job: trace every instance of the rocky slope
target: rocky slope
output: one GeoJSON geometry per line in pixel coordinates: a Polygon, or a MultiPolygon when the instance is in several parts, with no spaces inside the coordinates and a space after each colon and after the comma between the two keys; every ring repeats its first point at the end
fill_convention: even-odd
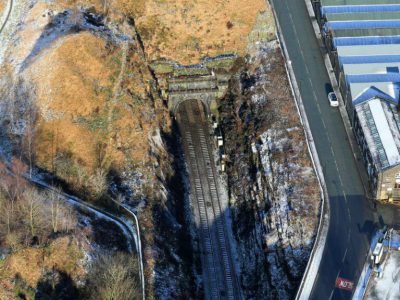
{"type": "Polygon", "coordinates": [[[228,157],[227,180],[231,199],[234,229],[237,237],[242,271],[241,278],[247,299],[290,299],[294,297],[308,260],[318,223],[320,200],[318,185],[311,162],[303,130],[287,78],[278,41],[265,39],[255,44],[247,61],[236,77],[232,78],[228,94],[220,102],[220,120],[225,142],[224,148],[228,157]]]}
{"type": "Polygon", "coordinates": [[[109,197],[120,200],[133,207],[140,205],[139,219],[141,223],[149,300],[160,293],[177,295],[185,298],[191,291],[190,253],[187,248],[179,214],[175,211],[181,198],[174,199],[174,190],[169,187],[174,181],[173,158],[167,151],[166,141],[171,134],[169,114],[158,94],[156,80],[149,68],[140,38],[137,34],[134,22],[123,10],[119,10],[121,3],[110,2],[106,8],[101,5],[103,1],[28,1],[16,0],[11,18],[0,38],[0,86],[2,118],[1,153],[10,159],[14,156],[22,157],[34,174],[45,173],[51,182],[55,180],[74,193],[89,201],[94,201],[99,205],[110,206],[109,197]],[[175,286],[167,291],[154,290],[154,284],[161,286],[161,282],[173,282],[175,286]]]}
{"type": "Polygon", "coordinates": [[[133,271],[132,284],[126,288],[133,287],[133,292],[140,294],[137,263],[137,257],[132,252],[134,242],[128,233],[126,228],[119,223],[101,213],[86,209],[82,206],[74,205],[56,191],[44,191],[31,184],[22,176],[28,168],[20,160],[14,159],[10,165],[11,175],[4,164],[0,164],[0,299],[76,299],[80,298],[93,299],[92,294],[98,288],[90,289],[92,276],[100,276],[96,270],[97,257],[107,254],[112,262],[115,254],[121,255],[123,252],[126,259],[133,262],[133,271]]]}
{"type": "Polygon", "coordinates": [[[236,52],[240,56],[233,70],[228,93],[220,102],[221,122],[230,162],[227,175],[237,238],[243,273],[242,280],[248,298],[286,298],[292,295],[307,259],[317,222],[318,198],[315,177],[311,168],[302,130],[283,68],[283,63],[274,34],[274,23],[270,8],[264,1],[229,1],[91,0],[14,0],[13,13],[0,38],[0,95],[1,153],[10,160],[14,156],[22,157],[33,174],[45,174],[50,182],[58,182],[65,188],[87,200],[109,208],[111,197],[138,211],[142,234],[148,299],[197,299],[201,294],[199,263],[192,254],[191,228],[184,166],[177,136],[161,90],[165,78],[156,76],[151,67],[155,61],[174,61],[181,64],[195,64],[204,56],[236,52]]]}

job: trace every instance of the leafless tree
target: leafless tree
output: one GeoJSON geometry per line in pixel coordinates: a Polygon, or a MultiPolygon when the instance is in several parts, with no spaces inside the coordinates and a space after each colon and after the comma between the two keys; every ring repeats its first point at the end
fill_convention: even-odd
{"type": "Polygon", "coordinates": [[[61,204],[60,202],[61,200],[57,192],[55,191],[48,191],[46,194],[48,201],[50,202],[48,206],[50,209],[50,215],[49,213],[50,221],[53,233],[57,233],[59,229],[61,204]]]}
{"type": "Polygon", "coordinates": [[[137,258],[131,255],[123,253],[118,253],[115,255],[107,254],[100,256],[91,270],[89,277],[89,288],[91,292],[90,299],[103,300],[125,300],[140,299],[139,271],[137,262],[137,258]]]}
{"type": "Polygon", "coordinates": [[[77,221],[77,217],[76,212],[73,208],[65,204],[62,204],[60,208],[60,215],[61,215],[59,228],[64,232],[68,232],[67,233],[76,228],[77,221]]]}
{"type": "Polygon", "coordinates": [[[46,212],[49,226],[50,226],[53,233],[62,232],[68,232],[72,229],[76,227],[77,222],[77,218],[75,210],[71,207],[65,201],[61,195],[61,190],[59,189],[46,192],[45,196],[46,200],[46,212]]]}
{"type": "Polygon", "coordinates": [[[10,234],[12,225],[11,223],[15,220],[12,219],[11,208],[11,202],[9,202],[6,198],[4,194],[0,193],[0,233],[3,235],[10,234]]]}
{"type": "Polygon", "coordinates": [[[26,158],[29,163],[29,176],[32,177],[32,172],[34,160],[35,151],[34,146],[36,130],[36,126],[37,114],[38,114],[36,106],[32,105],[26,110],[24,118],[25,122],[25,127],[24,134],[22,140],[22,149],[26,158]]]}
{"type": "Polygon", "coordinates": [[[6,205],[7,209],[7,215],[9,219],[8,226],[8,232],[12,231],[12,225],[16,219],[15,213],[16,203],[20,196],[24,191],[26,189],[27,183],[23,176],[27,172],[27,167],[21,160],[14,158],[11,164],[11,172],[8,172],[5,164],[3,163],[0,164],[0,187],[2,191],[7,197],[6,197],[10,205],[6,205]]]}
{"type": "Polygon", "coordinates": [[[44,202],[43,196],[38,192],[32,188],[26,190],[23,195],[19,205],[22,218],[24,224],[28,226],[31,237],[41,234],[45,226],[44,216],[43,212],[44,202]]]}
{"type": "Polygon", "coordinates": [[[90,177],[88,182],[88,186],[91,191],[94,198],[97,198],[103,195],[107,188],[107,180],[105,172],[101,169],[97,169],[94,174],[90,177]]]}

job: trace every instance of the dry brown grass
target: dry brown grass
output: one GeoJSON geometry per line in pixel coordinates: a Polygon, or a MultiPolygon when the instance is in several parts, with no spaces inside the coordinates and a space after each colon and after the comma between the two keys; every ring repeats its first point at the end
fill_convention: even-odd
{"type": "MultiPolygon", "coordinates": [[[[108,43],[98,35],[88,32],[70,33],[55,40],[32,56],[32,50],[37,46],[37,42],[50,20],[45,13],[49,8],[58,11],[78,5],[93,7],[97,10],[102,10],[102,0],[84,1],[75,1],[61,0],[53,3],[37,2],[24,19],[25,26],[16,34],[19,42],[8,52],[15,62],[21,63],[31,56],[21,77],[35,90],[34,102],[39,107],[40,117],[37,123],[36,146],[36,162],[39,166],[51,171],[55,171],[54,164],[55,158],[59,153],[67,154],[71,161],[70,165],[84,171],[84,176],[78,180],[86,179],[101,165],[106,174],[111,167],[118,171],[127,166],[142,165],[149,162],[149,134],[161,121],[168,124],[168,116],[157,101],[153,102],[149,95],[152,78],[138,44],[130,44],[128,52],[128,62],[125,72],[120,77],[122,54],[120,45],[108,43]],[[102,155],[99,159],[99,143],[102,147],[102,155]],[[161,112],[154,116],[154,108],[161,112]],[[122,95],[114,98],[115,91],[122,95]]],[[[125,2],[109,1],[109,16],[115,16],[119,4],[126,14],[137,14],[140,2],[135,2],[135,7],[121,5],[125,2]]],[[[18,78],[13,78],[14,67],[10,64],[3,64],[0,71],[11,82],[17,82],[18,78]]],[[[66,180],[72,179],[77,174],[71,174],[66,180]]]]}
{"type": "Polygon", "coordinates": [[[0,16],[1,16],[5,7],[6,1],[7,0],[0,0],[0,16]]]}
{"type": "Polygon", "coordinates": [[[28,69],[27,74],[36,87],[37,103],[40,109],[41,117],[38,123],[38,132],[36,142],[37,164],[51,171],[55,171],[57,175],[79,188],[84,181],[100,167],[106,172],[111,167],[119,171],[127,166],[147,162],[149,150],[148,135],[158,120],[152,116],[152,102],[147,98],[149,74],[145,65],[136,65],[140,59],[135,52],[130,53],[128,67],[121,83],[123,92],[114,105],[110,105],[116,79],[120,71],[121,48],[108,46],[103,40],[86,31],[60,39],[54,46],[49,49],[28,69]],[[84,176],[78,179],[75,173],[68,174],[56,171],[55,157],[61,153],[67,154],[71,159],[71,167],[83,170],[79,172],[84,176]],[[107,122],[111,106],[113,111],[111,125],[107,122]],[[103,145],[100,159],[98,144],[103,145]]]}
{"type": "Polygon", "coordinates": [[[261,0],[235,0],[219,1],[203,0],[199,1],[177,0],[150,0],[146,2],[145,13],[135,20],[145,45],[146,51],[152,60],[162,57],[172,59],[184,63],[196,63],[202,56],[219,54],[225,52],[237,52],[244,55],[246,48],[248,35],[252,29],[258,13],[267,9],[266,2],[261,0]]]}
{"type": "Polygon", "coordinates": [[[49,7],[56,10],[67,9],[73,7],[79,6],[80,7],[85,7],[89,8],[92,7],[97,11],[101,12],[103,9],[103,1],[101,0],[59,0],[52,2],[49,7]]]}
{"type": "Polygon", "coordinates": [[[37,104],[40,109],[42,118],[39,123],[38,147],[37,151],[39,163],[46,165],[52,160],[47,156],[54,156],[56,151],[68,151],[85,166],[93,169],[95,162],[94,148],[99,139],[98,132],[91,132],[87,126],[74,122],[79,118],[88,118],[97,111],[101,114],[106,105],[107,97],[106,89],[110,89],[112,85],[110,78],[117,68],[110,62],[113,52],[107,49],[104,41],[85,31],[84,33],[68,36],[56,47],[49,49],[46,54],[31,67],[28,72],[37,89],[37,104]],[[105,90],[100,90],[101,86],[105,90]]]}
{"type": "Polygon", "coordinates": [[[85,271],[78,263],[79,260],[83,258],[83,256],[76,239],[68,237],[62,237],[53,241],[48,247],[42,248],[27,248],[18,252],[9,255],[0,267],[1,289],[5,291],[12,290],[13,286],[12,281],[17,275],[31,287],[35,288],[46,270],[49,271],[56,269],[60,271],[65,272],[73,278],[78,278],[84,275],[85,271]]]}

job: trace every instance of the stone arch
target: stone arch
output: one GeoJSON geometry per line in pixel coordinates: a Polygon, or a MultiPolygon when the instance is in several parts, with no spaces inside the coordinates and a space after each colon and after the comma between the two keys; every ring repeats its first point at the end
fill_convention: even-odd
{"type": "Polygon", "coordinates": [[[172,108],[172,112],[174,115],[178,112],[180,104],[187,101],[199,101],[204,105],[206,113],[209,115],[210,113],[210,103],[205,99],[192,98],[189,98],[185,99],[181,99],[174,102],[174,106],[172,108]]]}

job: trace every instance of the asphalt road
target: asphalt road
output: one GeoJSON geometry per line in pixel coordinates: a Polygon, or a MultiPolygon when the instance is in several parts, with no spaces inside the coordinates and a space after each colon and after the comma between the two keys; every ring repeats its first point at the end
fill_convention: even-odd
{"type": "Polygon", "coordinates": [[[318,154],[321,162],[328,192],[331,213],[329,230],[323,257],[312,293],[311,299],[350,299],[353,293],[335,288],[335,281],[338,276],[353,281],[356,285],[368,252],[370,239],[378,224],[379,220],[371,202],[364,197],[364,190],[352,151],[350,147],[341,117],[337,108],[331,108],[328,103],[327,94],[330,82],[318,44],[303,0],[271,0],[274,5],[294,71],[300,90],[318,154]]]}

